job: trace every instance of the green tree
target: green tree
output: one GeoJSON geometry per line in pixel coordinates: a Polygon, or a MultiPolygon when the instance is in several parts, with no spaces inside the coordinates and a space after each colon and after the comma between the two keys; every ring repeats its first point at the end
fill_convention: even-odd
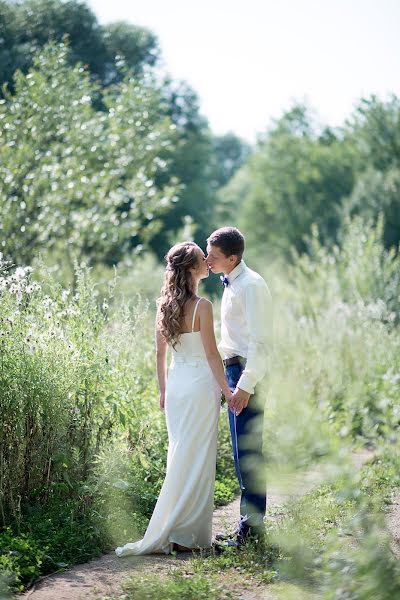
{"type": "Polygon", "coordinates": [[[173,151],[168,171],[169,175],[175,176],[180,182],[182,186],[178,194],[178,200],[171,210],[162,217],[162,229],[153,239],[151,244],[158,257],[162,258],[175,239],[178,232],[184,228],[188,218],[193,224],[192,230],[195,241],[204,247],[206,237],[215,221],[216,195],[214,172],[215,167],[212,136],[206,119],[200,114],[198,96],[184,81],[177,84],[167,79],[163,85],[164,107],[165,115],[169,117],[176,126],[177,138],[173,151]]]}
{"type": "Polygon", "coordinates": [[[228,133],[220,136],[214,136],[213,140],[213,144],[215,155],[216,166],[215,171],[216,187],[220,188],[226,185],[231,179],[235,173],[247,160],[251,153],[251,146],[233,133],[228,133]]]}
{"type": "Polygon", "coordinates": [[[98,86],[91,81],[88,73],[79,64],[73,68],[69,66],[68,47],[51,44],[38,54],[28,74],[17,73],[15,80],[15,95],[7,94],[0,104],[0,219],[3,250],[6,256],[18,262],[30,262],[39,250],[61,248],[72,264],[74,257],[87,257],[90,263],[102,262],[112,264],[118,262],[125,253],[150,240],[160,225],[156,218],[167,209],[177,189],[176,182],[170,176],[160,177],[168,168],[168,150],[175,138],[173,123],[161,111],[162,94],[149,79],[146,83],[129,77],[103,95],[106,111],[98,112],[92,107],[91,96],[99,92],[98,86]]]}
{"type": "Polygon", "coordinates": [[[379,171],[385,171],[393,167],[400,168],[400,98],[393,94],[387,101],[382,101],[376,95],[361,100],[348,124],[348,134],[352,139],[358,150],[360,156],[359,169],[364,170],[368,165],[379,171]]]}
{"type": "Polygon", "coordinates": [[[145,66],[151,67],[155,65],[159,57],[160,52],[156,36],[146,28],[133,25],[122,21],[114,22],[102,26],[102,35],[106,51],[105,73],[103,79],[107,83],[120,81],[121,73],[116,64],[116,58],[123,59],[124,64],[137,76],[141,74],[145,66]]]}
{"type": "Polygon", "coordinates": [[[344,206],[343,212],[346,216],[360,215],[368,220],[376,223],[381,213],[384,218],[384,229],[383,238],[386,247],[397,246],[400,241],[400,99],[393,95],[388,101],[381,101],[375,96],[361,100],[353,117],[348,123],[347,136],[357,150],[357,178],[353,191],[344,206]]]}
{"type": "Polygon", "coordinates": [[[317,224],[323,242],[335,241],[340,223],[340,209],[342,198],[351,192],[353,185],[354,160],[352,146],[345,141],[341,133],[329,130],[318,133],[312,123],[309,111],[305,106],[295,106],[273,125],[264,137],[260,138],[258,148],[241,170],[237,172],[229,186],[220,192],[225,206],[230,205],[239,217],[239,223],[245,232],[250,244],[258,247],[263,246],[288,255],[291,245],[301,252],[306,249],[304,238],[310,231],[313,223],[317,224]]]}
{"type": "Polygon", "coordinates": [[[158,56],[158,46],[156,36],[146,29],[123,23],[114,23],[103,26],[99,24],[95,15],[85,3],[78,0],[28,0],[18,3],[0,0],[0,83],[8,82],[12,89],[14,72],[19,69],[26,73],[32,64],[36,52],[50,41],[61,42],[68,36],[70,50],[68,59],[71,65],[81,62],[88,67],[93,77],[100,80],[104,86],[121,79],[121,72],[116,66],[116,60],[121,59],[136,75],[142,72],[144,65],[154,65],[158,56]]]}

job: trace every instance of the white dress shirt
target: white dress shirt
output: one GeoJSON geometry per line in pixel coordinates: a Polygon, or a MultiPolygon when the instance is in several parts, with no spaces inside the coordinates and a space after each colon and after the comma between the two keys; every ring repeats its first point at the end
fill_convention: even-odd
{"type": "Polygon", "coordinates": [[[221,340],[218,347],[225,359],[238,355],[247,359],[246,366],[239,380],[237,387],[253,395],[256,384],[264,377],[270,366],[272,351],[272,300],[267,284],[261,276],[249,268],[242,260],[227,276],[229,283],[224,289],[221,307],[221,340]]]}

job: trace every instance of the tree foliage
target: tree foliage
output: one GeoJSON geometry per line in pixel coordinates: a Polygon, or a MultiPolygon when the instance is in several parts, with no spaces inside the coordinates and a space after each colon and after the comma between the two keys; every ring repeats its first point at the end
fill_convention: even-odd
{"type": "Polygon", "coordinates": [[[124,63],[138,76],[146,65],[155,65],[159,52],[157,39],[155,35],[145,28],[118,22],[104,26],[100,25],[94,13],[85,3],[78,0],[26,0],[17,3],[4,0],[0,0],[0,83],[7,82],[12,90],[14,72],[19,69],[26,73],[32,64],[36,52],[50,41],[61,43],[67,35],[70,49],[68,59],[71,66],[79,62],[87,66],[94,79],[99,79],[104,86],[121,79],[121,72],[116,66],[116,61],[123,59],[124,63]]]}
{"type": "Polygon", "coordinates": [[[394,96],[384,102],[373,96],[362,100],[354,113],[343,128],[334,130],[330,128],[321,129],[315,126],[309,108],[299,105],[295,106],[278,120],[259,141],[256,151],[220,192],[220,214],[225,220],[237,216],[251,246],[290,256],[292,247],[301,252],[307,251],[306,237],[310,234],[312,226],[316,226],[322,243],[328,245],[340,241],[344,224],[350,216],[360,215],[367,222],[377,223],[381,214],[384,219],[383,237],[386,247],[397,246],[400,240],[400,100],[394,96]]]}
{"type": "Polygon", "coordinates": [[[170,119],[160,113],[161,93],[150,79],[146,82],[127,77],[119,86],[109,89],[102,98],[107,111],[95,111],[90,98],[99,91],[82,66],[69,67],[67,46],[51,44],[39,53],[29,74],[18,73],[15,80],[15,95],[8,94],[0,106],[0,216],[4,253],[15,261],[30,262],[39,249],[61,247],[70,257],[87,255],[91,262],[116,263],[124,252],[148,240],[157,231],[157,218],[168,206],[177,190],[176,181],[167,173],[169,149],[175,138],[175,129],[170,119]]]}
{"type": "Polygon", "coordinates": [[[349,122],[347,134],[357,151],[358,155],[356,184],[348,200],[344,206],[344,215],[359,215],[376,223],[381,214],[384,218],[384,226],[383,237],[386,247],[397,246],[400,241],[400,99],[394,95],[386,101],[379,100],[376,96],[360,101],[354,116],[349,122]]]}
{"type": "Polygon", "coordinates": [[[323,239],[327,241],[335,239],[339,224],[338,207],[341,198],[351,191],[353,182],[352,155],[339,133],[328,130],[318,134],[313,127],[306,107],[296,106],[277,121],[264,138],[260,140],[257,151],[249,159],[241,171],[237,172],[230,184],[221,193],[223,203],[231,205],[239,216],[240,224],[245,231],[250,244],[267,246],[285,254],[292,245],[299,250],[305,250],[304,236],[309,232],[313,222],[318,225],[323,239]]]}

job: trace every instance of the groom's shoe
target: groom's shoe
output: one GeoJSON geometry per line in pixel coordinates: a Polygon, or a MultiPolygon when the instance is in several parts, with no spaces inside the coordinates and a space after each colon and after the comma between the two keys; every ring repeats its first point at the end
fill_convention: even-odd
{"type": "Polygon", "coordinates": [[[220,533],[216,534],[215,539],[216,542],[221,542],[234,539],[239,535],[240,531],[240,529],[239,528],[234,531],[230,533],[220,533]]]}
{"type": "Polygon", "coordinates": [[[221,554],[230,548],[239,549],[245,544],[245,539],[240,536],[235,536],[237,537],[220,541],[214,541],[213,548],[216,554],[221,554]]]}
{"type": "Polygon", "coordinates": [[[230,535],[228,534],[218,534],[215,539],[214,547],[217,553],[221,553],[228,548],[240,548],[248,542],[254,542],[258,543],[263,541],[265,538],[265,529],[262,527],[253,528],[239,529],[230,535]]]}
{"type": "Polygon", "coordinates": [[[220,534],[216,537],[215,542],[213,546],[217,554],[219,554],[223,552],[229,548],[234,548],[238,549],[246,543],[249,538],[250,540],[248,533],[244,535],[243,531],[238,530],[229,535],[224,535],[220,534]]]}

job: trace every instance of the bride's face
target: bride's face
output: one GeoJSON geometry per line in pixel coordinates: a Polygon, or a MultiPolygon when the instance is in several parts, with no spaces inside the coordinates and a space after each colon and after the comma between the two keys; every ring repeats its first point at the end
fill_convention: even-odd
{"type": "Polygon", "coordinates": [[[195,275],[199,277],[199,279],[203,279],[209,276],[209,268],[207,262],[207,260],[204,253],[200,247],[199,246],[196,250],[197,260],[197,264],[194,270],[195,275]]]}

